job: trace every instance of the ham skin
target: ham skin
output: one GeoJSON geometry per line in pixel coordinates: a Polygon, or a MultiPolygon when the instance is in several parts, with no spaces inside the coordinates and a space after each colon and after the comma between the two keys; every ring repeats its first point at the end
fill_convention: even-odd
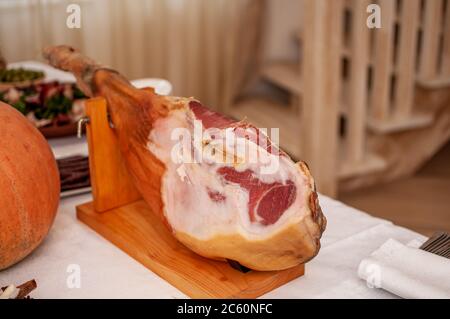
{"type": "Polygon", "coordinates": [[[153,212],[158,215],[180,242],[195,252],[205,257],[219,260],[233,260],[250,269],[266,271],[286,269],[308,261],[316,255],[320,248],[320,239],[327,223],[320,208],[314,182],[307,165],[303,162],[295,163],[270,140],[260,138],[266,135],[247,122],[238,122],[210,110],[195,99],[160,96],[150,90],[138,90],[117,72],[103,67],[68,46],[57,46],[45,49],[44,54],[52,66],[74,73],[80,87],[88,96],[105,96],[122,154],[134,183],[153,212]],[[177,131],[189,133],[182,144],[190,147],[191,161],[183,160],[186,153],[174,151],[181,141],[172,135],[177,131]],[[239,154],[240,142],[244,143],[247,151],[258,155],[258,161],[251,161],[239,154]],[[198,122],[202,132],[199,144],[194,139],[198,122]],[[263,167],[267,168],[268,163],[277,163],[276,169],[264,172],[263,167]]]}

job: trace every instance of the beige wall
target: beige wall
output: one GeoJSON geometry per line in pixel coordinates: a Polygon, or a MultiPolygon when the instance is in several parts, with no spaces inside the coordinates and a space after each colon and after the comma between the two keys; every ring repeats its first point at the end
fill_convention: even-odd
{"type": "Polygon", "coordinates": [[[302,18],[302,0],[266,0],[268,1],[266,22],[265,29],[266,36],[264,50],[265,59],[269,60],[292,59],[298,59],[298,46],[293,40],[293,33],[300,29],[300,26],[302,18]]]}
{"type": "Polygon", "coordinates": [[[259,0],[141,0],[58,0],[46,1],[24,0],[0,0],[0,48],[8,62],[42,59],[42,48],[49,45],[64,44],[72,45],[101,63],[117,69],[127,77],[133,79],[144,77],[160,77],[168,79],[173,85],[175,95],[196,97],[208,105],[219,108],[227,104],[253,71],[253,61],[258,52],[254,32],[246,26],[259,25],[259,15],[263,2],[259,0]],[[81,8],[81,29],[71,29],[66,26],[66,9],[69,3],[79,3],[81,8]]]}

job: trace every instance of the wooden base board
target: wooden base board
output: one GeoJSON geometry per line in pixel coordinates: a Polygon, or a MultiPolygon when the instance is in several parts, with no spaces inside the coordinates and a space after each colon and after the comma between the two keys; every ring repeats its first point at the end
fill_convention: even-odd
{"type": "Polygon", "coordinates": [[[96,212],[92,203],[87,203],[77,207],[77,218],[152,271],[190,297],[195,298],[256,298],[304,274],[304,264],[284,271],[264,272],[252,271],[244,273],[234,269],[225,262],[211,260],[200,256],[191,251],[176,240],[155,214],[151,212],[147,204],[142,199],[132,203],[101,213],[96,212]]]}

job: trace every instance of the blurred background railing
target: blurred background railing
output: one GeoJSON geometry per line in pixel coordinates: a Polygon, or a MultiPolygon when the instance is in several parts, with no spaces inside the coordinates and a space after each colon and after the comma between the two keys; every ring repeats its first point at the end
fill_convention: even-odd
{"type": "Polygon", "coordinates": [[[280,139],[282,147],[295,157],[305,159],[310,164],[322,192],[335,196],[338,190],[348,190],[394,179],[414,173],[427,160],[449,139],[450,132],[446,126],[449,122],[444,109],[448,110],[448,89],[450,85],[450,73],[448,69],[450,33],[450,6],[448,0],[381,0],[377,1],[355,0],[306,0],[301,1],[304,19],[293,40],[299,47],[298,58],[263,62],[260,77],[287,95],[287,99],[274,99],[275,93],[269,98],[256,94],[244,97],[228,109],[229,113],[238,118],[247,117],[262,127],[275,126],[283,128],[280,139]],[[366,26],[368,4],[377,4],[381,7],[382,27],[371,29],[366,26]]]}

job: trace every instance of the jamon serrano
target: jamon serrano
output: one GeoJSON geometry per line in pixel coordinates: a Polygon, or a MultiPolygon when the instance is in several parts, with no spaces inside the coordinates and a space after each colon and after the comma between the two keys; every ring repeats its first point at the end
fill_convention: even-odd
{"type": "Polygon", "coordinates": [[[88,95],[105,97],[122,153],[134,183],[154,213],[158,214],[179,241],[195,252],[205,257],[222,260],[233,260],[251,269],[268,271],[286,269],[308,261],[318,253],[320,246],[320,238],[326,226],[326,220],[320,208],[313,179],[305,162],[295,163],[269,139],[264,132],[245,122],[238,122],[210,110],[194,99],[160,96],[150,90],[138,90],[115,71],[101,66],[68,46],[58,46],[45,49],[44,55],[53,66],[71,72],[76,76],[79,87],[88,95]]]}

